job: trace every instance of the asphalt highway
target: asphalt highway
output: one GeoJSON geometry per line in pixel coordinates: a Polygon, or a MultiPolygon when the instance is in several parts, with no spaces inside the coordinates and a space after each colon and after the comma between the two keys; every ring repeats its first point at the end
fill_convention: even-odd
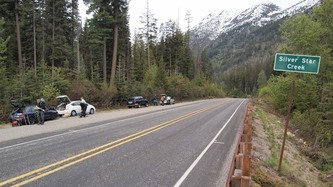
{"type": "Polygon", "coordinates": [[[116,111],[120,114],[114,118],[115,113],[106,113],[102,115],[88,116],[86,120],[82,119],[55,120],[41,127],[37,125],[7,129],[0,129],[0,136],[7,136],[2,141],[0,137],[0,186],[127,186],[225,186],[232,159],[243,125],[248,100],[244,99],[229,99],[213,99],[169,106],[162,106],[137,109],[129,109],[116,111]],[[31,128],[41,129],[32,132],[28,133],[31,128]]]}

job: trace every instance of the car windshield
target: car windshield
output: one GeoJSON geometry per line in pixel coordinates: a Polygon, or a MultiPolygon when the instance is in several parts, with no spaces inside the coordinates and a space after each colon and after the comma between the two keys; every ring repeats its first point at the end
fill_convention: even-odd
{"type": "Polygon", "coordinates": [[[132,97],[128,99],[129,101],[134,100],[140,99],[142,97],[136,96],[134,97],[132,97]]]}

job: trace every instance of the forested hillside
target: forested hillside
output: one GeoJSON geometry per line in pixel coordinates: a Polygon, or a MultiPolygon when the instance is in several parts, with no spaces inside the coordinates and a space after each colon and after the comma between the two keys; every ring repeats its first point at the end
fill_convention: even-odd
{"type": "Polygon", "coordinates": [[[105,1],[91,0],[84,1],[89,8],[87,12],[93,15],[82,27],[78,8],[78,0],[3,0],[0,5],[0,74],[1,78],[0,87],[0,112],[1,120],[5,121],[11,108],[10,99],[19,99],[28,104],[34,102],[36,98],[43,97],[47,100],[49,106],[56,106],[55,97],[62,94],[66,94],[72,99],[77,99],[82,96],[98,107],[107,108],[120,104],[131,95],[142,95],[149,98],[162,93],[168,93],[178,100],[213,97],[220,97],[224,95],[222,90],[215,84],[211,83],[212,71],[211,67],[204,64],[200,66],[196,63],[189,47],[189,32],[184,33],[179,30],[172,20],[158,27],[156,21],[149,9],[141,19],[142,26],[134,39],[130,38],[128,19],[128,0],[109,0],[105,1]]]}
{"type": "Polygon", "coordinates": [[[248,95],[256,95],[259,87],[257,82],[259,77],[259,73],[261,72],[261,80],[266,81],[273,72],[273,61],[275,53],[282,41],[279,28],[284,19],[267,25],[263,27],[253,26],[249,24],[244,25],[241,27],[221,35],[213,42],[208,46],[206,51],[207,55],[212,61],[216,82],[221,82],[230,96],[245,97],[248,95]]]}
{"type": "MultiPolygon", "coordinates": [[[[283,40],[283,47],[278,51],[283,53],[316,55],[321,56],[321,61],[318,75],[306,74],[295,74],[297,75],[292,114],[292,128],[296,134],[302,137],[310,145],[304,151],[317,165],[321,169],[325,171],[332,171],[333,167],[333,87],[333,27],[332,23],[333,15],[333,0],[325,0],[321,6],[316,7],[311,15],[302,14],[287,20],[280,28],[283,40]],[[324,151],[324,153],[318,151],[320,150],[324,151]]],[[[272,76],[268,79],[267,86],[260,90],[260,96],[266,101],[275,107],[281,114],[286,114],[287,110],[293,74],[289,73],[283,73],[282,75],[272,76]]]]}

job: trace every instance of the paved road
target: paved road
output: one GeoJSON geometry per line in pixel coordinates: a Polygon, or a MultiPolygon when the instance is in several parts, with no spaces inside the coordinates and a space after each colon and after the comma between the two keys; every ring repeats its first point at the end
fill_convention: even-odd
{"type": "Polygon", "coordinates": [[[242,127],[245,115],[247,100],[241,99],[214,99],[182,104],[178,104],[171,106],[164,106],[109,112],[97,113],[86,118],[71,118],[49,121],[43,126],[34,125],[15,128],[0,129],[0,186],[91,186],[225,186],[232,158],[242,127]]]}

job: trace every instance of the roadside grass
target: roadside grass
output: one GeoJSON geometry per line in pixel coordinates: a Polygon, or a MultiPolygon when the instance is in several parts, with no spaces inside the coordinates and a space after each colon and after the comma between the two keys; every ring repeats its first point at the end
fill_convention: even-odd
{"type": "Polygon", "coordinates": [[[280,116],[270,113],[271,109],[266,110],[266,107],[258,103],[254,103],[254,108],[252,114],[254,125],[253,124],[254,132],[254,138],[258,147],[253,146],[253,154],[252,171],[251,178],[252,176],[253,186],[280,186],[284,187],[313,186],[330,186],[330,183],[324,183],[320,179],[320,172],[309,162],[307,157],[301,153],[301,152],[295,144],[296,137],[287,136],[281,170],[279,173],[277,170],[280,157],[281,147],[284,130],[284,125],[280,116]]]}
{"type": "MultiPolygon", "coordinates": [[[[278,142],[277,144],[277,139],[282,139],[280,135],[277,137],[274,131],[274,127],[277,125],[273,123],[276,121],[269,116],[260,108],[258,108],[258,109],[254,114],[256,115],[257,113],[258,117],[257,117],[262,123],[262,125],[266,135],[269,142],[269,149],[271,153],[269,157],[265,160],[265,163],[270,167],[274,169],[278,168],[279,161],[280,149],[278,142]]],[[[281,173],[287,172],[288,167],[286,160],[284,159],[281,166],[281,173]]]]}

